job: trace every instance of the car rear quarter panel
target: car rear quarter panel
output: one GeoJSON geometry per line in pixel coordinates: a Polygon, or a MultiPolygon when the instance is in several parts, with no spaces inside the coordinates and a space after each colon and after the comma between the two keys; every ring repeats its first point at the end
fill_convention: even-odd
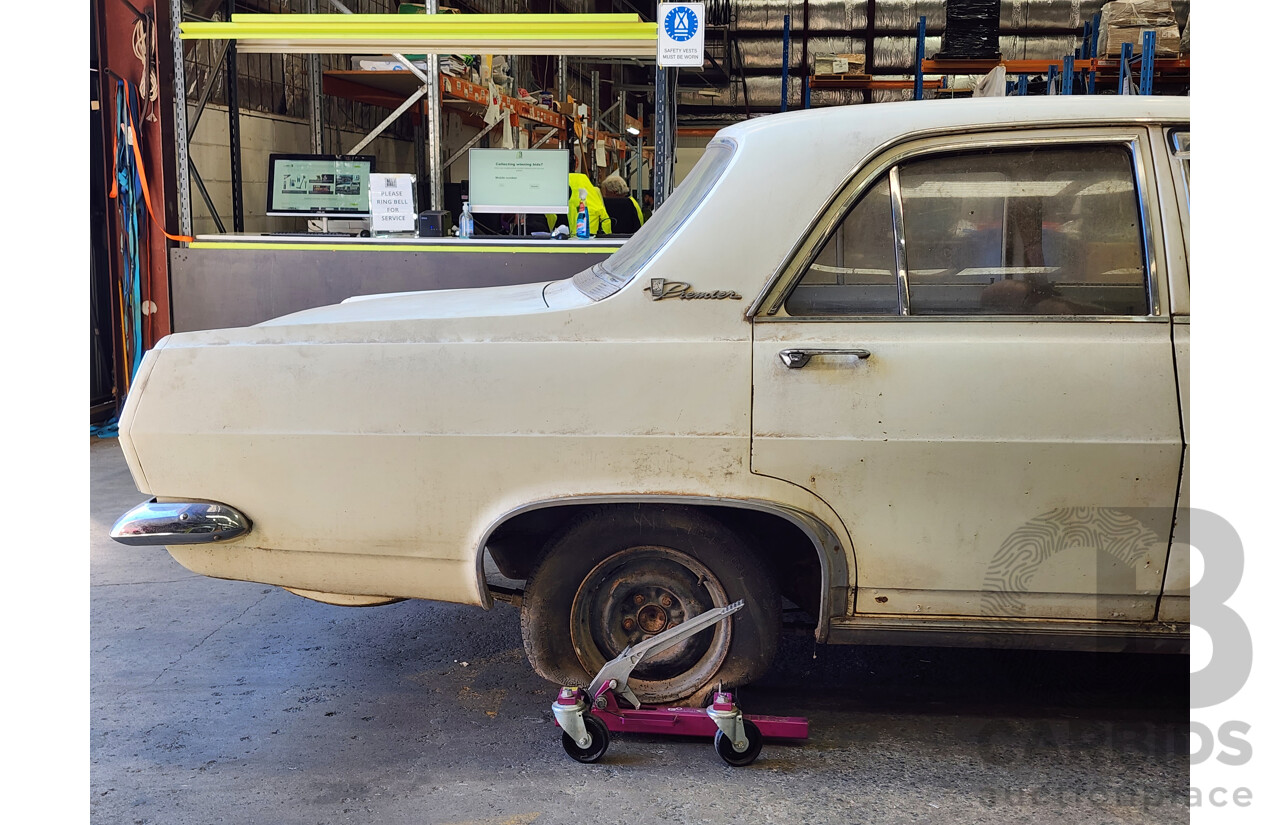
{"type": "Polygon", "coordinates": [[[482,536],[505,515],[531,502],[597,495],[642,494],[772,499],[813,512],[811,497],[794,487],[749,473],[750,340],[740,301],[652,301],[638,285],[596,305],[524,316],[484,319],[485,339],[465,340],[477,323],[458,319],[248,329],[174,336],[156,359],[150,387],[136,405],[127,436],[152,493],[167,497],[212,499],[240,508],[254,523],[252,532],[234,543],[170,549],[179,562],[203,574],[323,591],[485,603],[475,571],[482,536]]]}

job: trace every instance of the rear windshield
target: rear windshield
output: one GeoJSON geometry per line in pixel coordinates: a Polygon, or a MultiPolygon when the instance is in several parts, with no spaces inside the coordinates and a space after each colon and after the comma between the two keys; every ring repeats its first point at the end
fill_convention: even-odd
{"type": "Polygon", "coordinates": [[[734,149],[732,142],[724,140],[711,143],[689,174],[636,234],[610,257],[573,277],[573,284],[587,296],[597,301],[612,295],[633,279],[699,206],[714,186],[728,164],[734,149]]]}

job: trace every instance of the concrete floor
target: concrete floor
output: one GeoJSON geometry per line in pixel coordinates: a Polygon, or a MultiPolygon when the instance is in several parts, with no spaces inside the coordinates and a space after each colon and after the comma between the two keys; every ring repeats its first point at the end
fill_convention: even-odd
{"type": "Polygon", "coordinates": [[[592,822],[963,823],[1163,823],[1188,820],[1188,660],[1180,657],[895,648],[820,647],[801,635],[788,637],[771,674],[739,694],[747,713],[806,715],[812,738],[801,746],[768,743],[756,764],[737,770],[723,765],[706,740],[618,735],[600,764],[582,765],[564,755],[550,710],[555,688],[532,673],[522,654],[517,610],[502,603],[490,610],[417,601],[364,610],[320,605],[269,586],[201,578],[180,567],[163,549],[127,548],[106,538],[113,519],[143,498],[134,488],[115,440],[91,440],[91,809],[93,822],[175,825],[225,823],[480,823],[510,825],[592,822]]]}

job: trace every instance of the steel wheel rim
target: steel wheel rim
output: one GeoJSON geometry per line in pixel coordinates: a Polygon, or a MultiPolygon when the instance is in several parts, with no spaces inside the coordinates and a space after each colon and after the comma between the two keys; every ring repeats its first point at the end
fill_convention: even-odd
{"type": "MultiPolygon", "coordinates": [[[[644,640],[699,613],[730,603],[722,586],[707,567],[690,556],[672,548],[657,546],[638,546],[611,555],[593,568],[575,593],[570,612],[570,638],[583,667],[592,674],[629,644],[644,640]]],[[[707,682],[717,671],[727,655],[732,633],[730,622],[722,622],[643,663],[633,673],[630,684],[646,700],[660,702],[685,697],[707,682]]]]}

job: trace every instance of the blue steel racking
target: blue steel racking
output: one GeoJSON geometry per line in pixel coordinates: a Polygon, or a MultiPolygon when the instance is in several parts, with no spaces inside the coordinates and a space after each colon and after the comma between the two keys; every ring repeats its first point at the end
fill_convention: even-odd
{"type": "Polygon", "coordinates": [[[1046,93],[1055,93],[1055,81],[1059,87],[1056,93],[1074,94],[1078,76],[1086,94],[1096,94],[1099,71],[1116,71],[1118,93],[1127,94],[1132,86],[1133,64],[1138,63],[1139,76],[1136,93],[1147,95],[1154,94],[1156,74],[1163,72],[1172,78],[1179,79],[1189,72],[1189,59],[1183,57],[1159,59],[1155,56],[1156,39],[1154,30],[1143,31],[1141,55],[1134,57],[1132,44],[1123,44],[1120,59],[1099,58],[1098,47],[1101,14],[1097,14],[1084,25],[1081,47],[1059,60],[924,60],[924,37],[926,18],[921,16],[918,21],[915,69],[914,99],[923,99],[924,74],[970,74],[988,71],[998,65],[1004,65],[1009,74],[1016,75],[1016,79],[1007,81],[1006,94],[1027,95],[1029,75],[1047,75],[1046,93]]]}

